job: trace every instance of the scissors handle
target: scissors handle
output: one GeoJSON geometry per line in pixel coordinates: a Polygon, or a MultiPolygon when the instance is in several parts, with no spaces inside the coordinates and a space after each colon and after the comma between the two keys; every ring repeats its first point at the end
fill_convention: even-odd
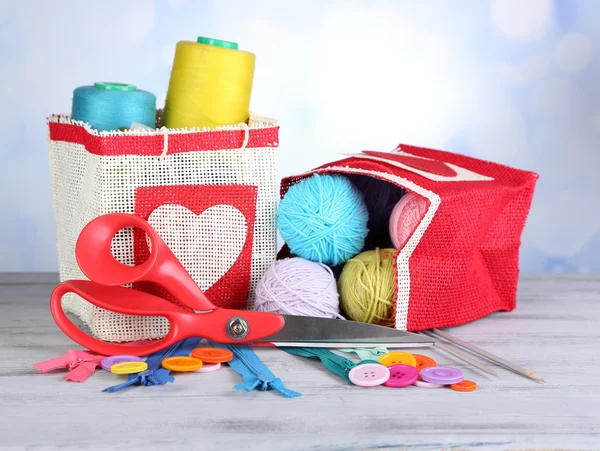
{"type": "Polygon", "coordinates": [[[153,282],[159,284],[173,295],[177,299],[184,304],[195,310],[211,310],[215,308],[158,234],[147,221],[138,216],[124,213],[113,213],[100,216],[89,222],[83,229],[78,238],[75,251],[78,264],[85,276],[98,284],[110,286],[120,286],[141,281],[153,282]],[[113,238],[118,231],[127,227],[137,227],[143,230],[151,240],[150,257],[140,265],[130,266],[121,263],[114,258],[111,248],[113,238]]]}
{"type": "Polygon", "coordinates": [[[184,310],[161,298],[138,290],[116,286],[107,286],[84,280],[72,280],[59,284],[51,294],[50,305],[52,316],[61,330],[68,336],[83,347],[100,354],[107,355],[125,354],[143,356],[156,352],[187,338],[196,337],[203,337],[215,342],[226,344],[240,344],[249,343],[269,336],[280,330],[284,324],[284,318],[280,314],[216,308],[209,313],[198,314],[184,310]],[[161,316],[167,319],[170,327],[166,336],[147,344],[136,345],[106,342],[89,335],[74,324],[63,311],[61,300],[66,293],[75,293],[96,306],[117,313],[140,316],[161,316]],[[228,325],[236,318],[241,318],[247,323],[247,334],[240,339],[232,338],[228,332],[228,325]]]}

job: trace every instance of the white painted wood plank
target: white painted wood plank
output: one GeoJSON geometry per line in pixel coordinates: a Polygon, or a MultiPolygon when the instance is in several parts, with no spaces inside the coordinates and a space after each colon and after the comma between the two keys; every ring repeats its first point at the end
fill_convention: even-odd
{"type": "Polygon", "coordinates": [[[479,389],[471,394],[447,390],[364,388],[346,385],[315,361],[300,358],[275,349],[261,349],[256,351],[270,368],[291,389],[302,392],[301,398],[286,399],[274,392],[239,392],[231,389],[240,379],[229,367],[215,373],[178,375],[174,384],[158,387],[138,387],[111,395],[100,390],[119,381],[119,377],[100,371],[82,385],[62,381],[64,373],[38,374],[31,364],[60,355],[74,345],[56,328],[48,309],[48,298],[55,282],[52,275],[0,275],[0,449],[118,449],[287,450],[339,450],[398,449],[437,450],[600,449],[600,358],[600,276],[523,276],[516,311],[499,314],[447,331],[536,372],[548,381],[541,385],[498,367],[499,378],[485,375],[436,350],[422,350],[440,363],[464,368],[468,378],[478,381],[479,389]]]}

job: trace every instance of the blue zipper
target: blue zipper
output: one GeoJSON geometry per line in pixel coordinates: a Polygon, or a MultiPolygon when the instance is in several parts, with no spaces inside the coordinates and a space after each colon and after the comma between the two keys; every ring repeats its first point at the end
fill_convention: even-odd
{"type": "Polygon", "coordinates": [[[237,358],[241,360],[245,367],[253,373],[258,379],[263,380],[269,379],[258,370],[254,366],[244,355],[237,347],[238,346],[228,345],[228,347],[234,354],[237,358]]]}
{"type": "Polygon", "coordinates": [[[238,384],[233,387],[237,390],[244,390],[249,392],[259,387],[263,391],[274,389],[287,398],[291,398],[301,396],[301,394],[286,388],[282,381],[274,375],[249,346],[233,345],[215,343],[208,341],[213,346],[230,350],[234,355],[233,359],[229,362],[229,366],[242,376],[243,380],[243,384],[238,384]]]}
{"type": "Polygon", "coordinates": [[[142,372],[128,375],[128,381],[117,385],[106,388],[102,392],[116,392],[133,385],[142,385],[146,386],[163,385],[169,382],[174,382],[174,377],[170,375],[170,371],[161,366],[162,360],[172,356],[188,356],[191,352],[200,342],[202,338],[191,338],[181,341],[172,346],[149,356],[146,361],[148,368],[142,372]]]}
{"type": "MultiPolygon", "coordinates": [[[[233,386],[238,390],[251,391],[258,387],[263,391],[274,389],[286,397],[290,398],[300,396],[300,393],[287,389],[281,380],[274,375],[251,349],[247,346],[230,345],[208,342],[215,347],[229,349],[235,357],[228,363],[238,374],[242,375],[244,383],[233,386]]],[[[165,358],[178,355],[189,355],[194,348],[199,344],[201,338],[191,338],[180,342],[162,351],[152,354],[146,361],[149,365],[148,369],[142,372],[129,375],[129,381],[104,389],[103,392],[116,392],[133,385],[162,385],[175,380],[170,375],[170,371],[162,367],[161,363],[165,358]]]]}

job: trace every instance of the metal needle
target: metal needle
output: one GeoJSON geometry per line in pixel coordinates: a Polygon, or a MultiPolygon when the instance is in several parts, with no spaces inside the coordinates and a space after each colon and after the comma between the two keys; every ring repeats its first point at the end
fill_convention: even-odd
{"type": "Polygon", "coordinates": [[[475,360],[450,346],[443,343],[438,340],[433,336],[426,332],[418,332],[422,335],[428,336],[435,339],[434,346],[439,348],[451,354],[469,364],[491,375],[498,377],[497,373],[487,366],[475,360]]]}

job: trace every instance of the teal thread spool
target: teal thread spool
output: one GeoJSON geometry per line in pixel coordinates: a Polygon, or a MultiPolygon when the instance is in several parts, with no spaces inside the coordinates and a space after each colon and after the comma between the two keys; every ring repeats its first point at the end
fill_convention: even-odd
{"type": "Polygon", "coordinates": [[[73,120],[89,123],[91,127],[99,131],[110,131],[125,127],[130,127],[134,121],[156,129],[156,98],[154,94],[143,90],[138,90],[136,86],[122,83],[98,82],[91,86],[82,86],[75,89],[73,94],[72,111],[71,116],[73,120]]]}

